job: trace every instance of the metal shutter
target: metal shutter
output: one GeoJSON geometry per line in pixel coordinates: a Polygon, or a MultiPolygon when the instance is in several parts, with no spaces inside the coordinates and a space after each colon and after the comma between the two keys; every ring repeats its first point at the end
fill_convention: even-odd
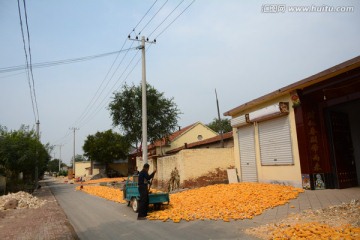
{"type": "Polygon", "coordinates": [[[249,125],[249,126],[242,127],[238,129],[238,134],[240,154],[241,177],[241,181],[250,182],[256,182],[258,181],[257,174],[255,148],[255,144],[254,129],[253,125],[249,125]]]}
{"type": "Polygon", "coordinates": [[[258,123],[259,131],[259,137],[261,160],[261,165],[286,165],[293,164],[292,144],[291,142],[289,121],[288,116],[284,117],[281,117],[266,121],[258,123]]]}

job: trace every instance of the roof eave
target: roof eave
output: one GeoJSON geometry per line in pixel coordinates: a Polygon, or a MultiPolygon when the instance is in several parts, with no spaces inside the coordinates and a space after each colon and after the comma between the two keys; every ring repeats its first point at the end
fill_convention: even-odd
{"type": "Polygon", "coordinates": [[[355,68],[360,67],[360,55],[354,58],[332,67],[321,72],[289,85],[272,92],[261,97],[255,99],[239,106],[228,111],[223,114],[225,116],[233,116],[240,112],[250,108],[251,107],[289,93],[292,91],[299,89],[302,89],[330,78],[351,70],[355,68]]]}

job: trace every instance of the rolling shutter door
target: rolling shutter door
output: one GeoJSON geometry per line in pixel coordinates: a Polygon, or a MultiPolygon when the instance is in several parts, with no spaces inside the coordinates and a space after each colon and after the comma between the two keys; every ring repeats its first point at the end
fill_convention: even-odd
{"type": "Polygon", "coordinates": [[[254,129],[253,125],[247,125],[249,126],[239,128],[238,130],[238,134],[240,154],[241,177],[241,181],[248,182],[256,182],[258,181],[257,174],[255,151],[255,146],[254,129]]]}
{"type": "Polygon", "coordinates": [[[290,129],[288,116],[284,117],[281,117],[266,121],[258,123],[259,131],[260,152],[261,160],[261,165],[286,165],[293,164],[292,143],[291,145],[290,129]]]}

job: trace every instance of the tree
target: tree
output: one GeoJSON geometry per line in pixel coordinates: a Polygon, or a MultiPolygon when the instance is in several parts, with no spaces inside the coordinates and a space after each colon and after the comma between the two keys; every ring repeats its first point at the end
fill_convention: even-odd
{"type": "MultiPolygon", "coordinates": [[[[121,91],[116,93],[113,100],[109,105],[110,114],[111,114],[114,126],[119,126],[124,135],[129,142],[136,145],[137,147],[142,138],[142,98],[141,85],[137,86],[133,85],[132,86],[124,85],[121,91]]],[[[149,142],[154,142],[159,139],[169,136],[177,127],[178,116],[180,112],[175,103],[173,98],[166,98],[163,93],[159,92],[155,88],[148,84],[147,85],[147,96],[148,136],[149,142]]]]}
{"type": "Polygon", "coordinates": [[[123,136],[111,130],[108,130],[104,132],[98,132],[94,135],[88,135],[83,146],[84,154],[85,156],[94,161],[101,162],[107,164],[113,162],[114,160],[125,159],[127,156],[130,146],[130,145],[123,136]]]}
{"type": "Polygon", "coordinates": [[[232,131],[232,126],[231,128],[230,120],[225,118],[220,119],[220,121],[216,118],[214,118],[213,121],[206,125],[209,127],[209,128],[216,132],[220,134],[222,130],[224,133],[232,131]]]}
{"type": "Polygon", "coordinates": [[[50,160],[50,154],[51,148],[49,144],[43,145],[38,139],[35,131],[27,126],[22,125],[19,130],[8,131],[6,127],[0,126],[0,169],[5,175],[11,179],[16,179],[22,171],[25,180],[30,181],[35,181],[35,167],[37,161],[39,176],[43,175],[46,169],[48,161],[50,160]]]}
{"type": "Polygon", "coordinates": [[[61,160],[57,159],[52,159],[54,160],[50,160],[47,165],[47,171],[52,172],[58,172],[59,170],[59,161],[61,160]]]}
{"type": "Polygon", "coordinates": [[[87,160],[89,159],[87,159],[82,155],[79,154],[75,155],[75,162],[89,161],[87,160]]]}

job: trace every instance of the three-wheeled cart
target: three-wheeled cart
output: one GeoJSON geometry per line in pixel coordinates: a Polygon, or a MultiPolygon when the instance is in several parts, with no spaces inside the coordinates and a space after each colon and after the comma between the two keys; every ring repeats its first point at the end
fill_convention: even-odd
{"type": "MultiPolygon", "coordinates": [[[[124,194],[123,198],[128,202],[128,206],[131,206],[134,212],[137,212],[139,203],[140,195],[138,188],[137,176],[134,176],[132,182],[129,177],[125,183],[123,190],[123,194],[124,194]]],[[[165,193],[161,192],[162,193],[149,193],[149,204],[153,204],[154,205],[154,209],[156,210],[160,209],[161,205],[164,204],[169,204],[170,200],[169,197],[169,193],[165,193]]]]}

